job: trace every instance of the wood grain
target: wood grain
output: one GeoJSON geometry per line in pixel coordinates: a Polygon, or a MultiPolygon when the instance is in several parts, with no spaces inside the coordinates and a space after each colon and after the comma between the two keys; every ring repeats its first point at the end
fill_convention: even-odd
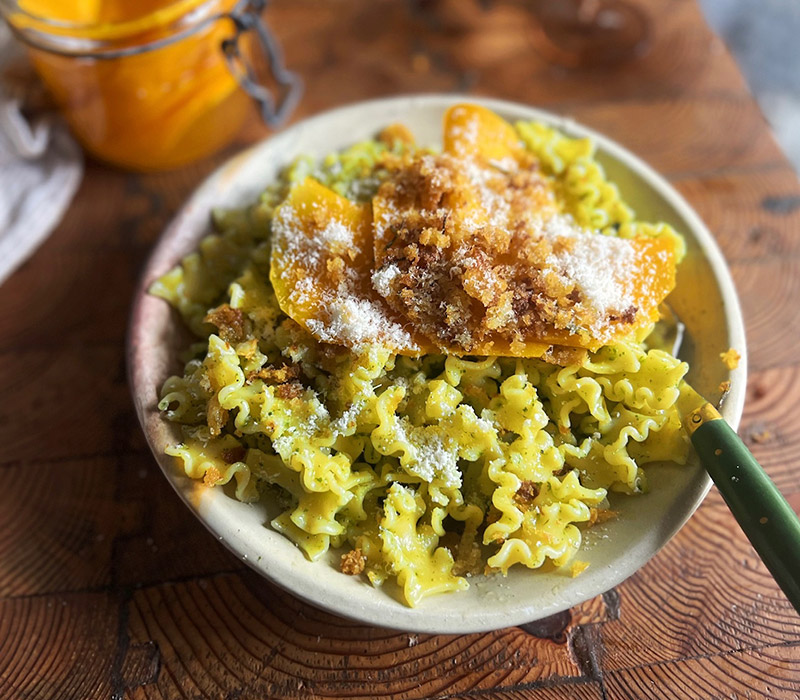
{"type": "Polygon", "coordinates": [[[648,163],[667,176],[685,176],[691,173],[704,173],[733,168],[756,168],[779,162],[782,157],[755,103],[747,97],[710,96],[694,98],[690,101],[678,98],[632,99],[622,105],[618,103],[594,103],[572,107],[564,112],[585,124],[611,136],[636,153],[643,154],[648,163]],[[674,138],[675,133],[682,134],[679,140],[674,138]]]}
{"type": "MultiPolygon", "coordinates": [[[[172,697],[181,687],[199,695],[214,696],[246,690],[253,697],[374,697],[376,680],[380,681],[383,696],[413,698],[448,696],[496,688],[537,685],[552,677],[590,682],[592,670],[584,658],[579,633],[573,631],[570,613],[551,629],[540,626],[532,631],[552,634],[550,639],[516,627],[487,634],[448,636],[405,634],[362,626],[313,609],[267,584],[250,571],[149,588],[134,593],[130,613],[131,642],[155,641],[162,653],[162,661],[173,673],[157,681],[163,697],[172,697]],[[210,657],[216,661],[212,666],[203,661],[210,657]]],[[[603,604],[594,602],[574,613],[584,626],[602,610],[601,618],[608,618],[603,604]]]]}
{"type": "Polygon", "coordinates": [[[66,461],[35,466],[16,464],[3,470],[4,488],[0,493],[0,597],[40,594],[44,592],[99,588],[111,583],[110,563],[114,540],[128,518],[114,501],[116,466],[111,460],[94,459],[66,461]],[[59,498],[52,498],[53,493],[59,494],[59,498]]]}
{"type": "Polygon", "coordinates": [[[742,263],[736,263],[730,266],[745,317],[748,321],[747,331],[749,367],[755,370],[765,369],[793,363],[797,360],[796,345],[797,339],[800,335],[800,317],[797,313],[797,300],[800,293],[800,256],[776,256],[768,259],[760,259],[742,263]]]}
{"type": "Polygon", "coordinates": [[[93,698],[109,697],[112,685],[110,672],[115,652],[114,642],[119,604],[118,596],[110,594],[70,594],[0,600],[0,697],[45,700],[56,698],[93,698]]]}
{"type": "MultiPolygon", "coordinates": [[[[743,424],[742,436],[753,453],[785,495],[790,499],[800,493],[800,471],[791,455],[800,454],[800,440],[793,417],[800,408],[800,365],[792,364],[754,373],[749,377],[743,424]]],[[[800,512],[800,503],[794,509],[800,512]]]]}
{"type": "MultiPolygon", "coordinates": [[[[135,423],[135,418],[127,387],[121,337],[112,345],[72,345],[54,337],[49,349],[9,350],[0,354],[0,434],[0,442],[4,447],[0,461],[0,466],[16,462],[46,462],[145,449],[146,444],[135,423]]],[[[89,318],[84,321],[90,325],[94,322],[89,318]]]]}
{"type": "Polygon", "coordinates": [[[717,698],[762,697],[778,700],[795,700],[798,696],[798,647],[792,643],[744,651],[697,657],[680,662],[640,667],[620,672],[612,672],[605,677],[607,694],[612,697],[654,697],[672,700],[693,700],[699,697],[717,698]]]}
{"type": "Polygon", "coordinates": [[[691,520],[656,558],[619,587],[621,610],[619,619],[602,626],[602,665],[604,669],[621,669],[735,650],[754,649],[791,640],[800,635],[800,622],[743,535],[736,526],[719,495],[714,491],[691,520]]]}
{"type": "Polygon", "coordinates": [[[673,177],[673,183],[695,209],[714,235],[729,263],[749,262],[762,258],[800,256],[800,238],[795,234],[800,226],[800,185],[794,172],[787,164],[766,169],[730,171],[711,176],[681,178],[673,177]]]}
{"type": "Polygon", "coordinates": [[[539,25],[534,2],[494,2],[490,13],[482,10],[481,3],[444,0],[434,2],[398,3],[385,0],[367,4],[350,0],[332,3],[311,0],[293,5],[276,4],[268,15],[271,24],[285,39],[288,61],[307,77],[310,94],[305,107],[313,112],[327,105],[330,90],[343,90],[339,102],[360,98],[365,94],[390,94],[398,92],[466,89],[517,100],[524,95],[530,103],[547,105],[717,93],[746,96],[748,92],[739,70],[718,39],[709,35],[695,3],[690,1],[655,0],[647,5],[651,9],[650,48],[641,59],[612,66],[569,69],[550,61],[545,47],[539,39],[539,25]],[[358,41],[359,52],[351,51],[352,39],[358,41]],[[309,52],[309,44],[319,48],[309,52]]]}
{"type": "MultiPolygon", "coordinates": [[[[201,178],[238,147],[268,133],[254,117],[227,152],[174,173],[130,175],[90,161],[80,191],[59,228],[37,254],[0,288],[0,474],[5,484],[0,494],[0,697],[77,699],[280,698],[485,698],[515,700],[650,698],[800,698],[800,623],[715,492],[660,554],[618,588],[547,620],[486,634],[461,636],[410,635],[356,624],[313,609],[255,576],[200,526],[159,473],[135,421],[126,383],[123,349],[130,295],[148,249],[201,178]]],[[[288,63],[304,75],[306,92],[295,119],[344,102],[403,92],[466,91],[532,103],[574,117],[623,142],[671,179],[704,218],[730,261],[743,303],[750,349],[751,371],[741,434],[795,507],[800,511],[800,443],[795,425],[800,406],[798,298],[800,279],[800,184],[777,148],[730,55],[707,28],[693,0],[635,0],[649,16],[648,50],[638,59],[603,65],[567,67],[542,37],[536,13],[543,0],[276,0],[266,14],[286,49],[288,63]]]]}
{"type": "Polygon", "coordinates": [[[130,515],[127,527],[115,540],[113,567],[115,586],[135,588],[167,581],[180,581],[222,572],[243,571],[246,567],[203,528],[198,533],[197,520],[188,510],[166,480],[155,462],[138,454],[123,456],[116,460],[118,478],[117,497],[121,510],[130,515]]]}

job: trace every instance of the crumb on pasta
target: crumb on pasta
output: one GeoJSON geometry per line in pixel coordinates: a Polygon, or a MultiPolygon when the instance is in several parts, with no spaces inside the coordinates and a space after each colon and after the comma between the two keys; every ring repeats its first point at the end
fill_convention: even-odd
{"type": "Polygon", "coordinates": [[[577,560],[579,561],[574,561],[570,567],[570,575],[574,578],[578,576],[586,570],[590,565],[588,562],[577,560]]]}
{"type": "Polygon", "coordinates": [[[733,370],[737,368],[741,359],[740,353],[734,349],[731,348],[719,355],[723,363],[729,370],[733,370]]]}
{"type": "Polygon", "coordinates": [[[358,575],[364,572],[366,562],[366,558],[360,549],[356,548],[342,555],[340,565],[341,572],[347,575],[358,575]]]}
{"type": "Polygon", "coordinates": [[[212,310],[205,316],[204,321],[217,327],[219,335],[224,341],[231,343],[237,343],[246,339],[246,321],[244,315],[240,309],[232,308],[229,304],[225,303],[212,310]]]}

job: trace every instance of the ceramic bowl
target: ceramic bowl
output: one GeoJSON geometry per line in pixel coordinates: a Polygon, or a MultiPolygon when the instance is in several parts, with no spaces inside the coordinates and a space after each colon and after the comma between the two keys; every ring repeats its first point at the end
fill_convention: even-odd
{"type": "Polygon", "coordinates": [[[560,116],[519,104],[471,97],[427,95],[398,97],[353,104],[307,119],[237,155],[208,178],[189,199],[154,248],[135,298],[129,337],[129,370],[136,409],[150,446],[167,479],[202,523],[232,552],[273,583],[316,606],[365,623],[416,632],[467,633],[516,625],[557,613],[612,588],[637,571],[680,529],[705,497],[711,481],[697,462],[648,466],[649,493],[635,497],[610,497],[620,517],[589,530],[579,557],[591,565],[576,579],[566,573],[533,571],[517,567],[506,576],[474,577],[468,591],[431,597],[412,610],[400,602],[393,584],[374,589],[363,577],[346,576],[338,571],[339,551],[313,564],[289,541],[269,527],[268,522],[276,513],[270,503],[242,504],[222,489],[209,489],[186,477],[163,449],[177,438],[175,427],[162,419],[156,409],[158,393],[165,377],[182,370],[177,358],[187,338],[177,315],[162,300],[146,295],[147,286],[195,248],[200,238],[209,232],[209,212],[212,207],[241,207],[251,203],[293,158],[301,153],[317,157],[370,137],[390,122],[406,123],[421,144],[440,144],[443,112],[452,104],[467,100],[483,104],[508,120],[538,120],[556,126],[568,135],[593,138],[609,178],[616,183],[641,220],[666,221],[686,236],[689,253],[679,269],[677,286],[668,300],[689,331],[680,355],[691,363],[690,382],[711,400],[719,399],[719,383],[729,378],[732,385],[720,412],[736,428],[743,408],[746,378],[745,340],[740,309],[729,271],[711,234],[681,196],[644,162],[613,141],[560,116]],[[739,368],[729,373],[718,355],[732,346],[744,356],[739,368]]]}

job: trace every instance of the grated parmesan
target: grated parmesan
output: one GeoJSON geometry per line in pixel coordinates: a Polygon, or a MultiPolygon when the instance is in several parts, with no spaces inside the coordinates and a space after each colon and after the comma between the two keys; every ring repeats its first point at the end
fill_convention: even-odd
{"type": "Polygon", "coordinates": [[[409,445],[413,450],[413,455],[403,466],[406,471],[428,483],[438,478],[448,488],[460,488],[462,479],[461,471],[458,466],[458,456],[452,438],[448,436],[444,437],[434,430],[419,426],[413,426],[405,416],[396,421],[395,434],[396,439],[409,445]]]}
{"type": "Polygon", "coordinates": [[[324,319],[312,318],[308,319],[306,324],[310,332],[322,342],[341,344],[354,349],[359,349],[367,345],[380,341],[398,349],[416,347],[409,333],[399,324],[388,318],[384,310],[373,300],[356,296],[354,290],[345,286],[340,288],[336,295],[323,295],[324,319]]]}
{"type": "Polygon", "coordinates": [[[543,233],[553,243],[571,239],[576,245],[557,247],[545,260],[544,276],[558,276],[575,285],[582,295],[582,302],[597,312],[596,320],[591,325],[591,330],[599,332],[606,317],[610,314],[621,314],[634,303],[631,273],[633,267],[635,251],[630,240],[612,237],[582,229],[567,215],[557,214],[545,222],[543,233]]]}
{"type": "Polygon", "coordinates": [[[389,296],[392,292],[392,284],[396,277],[401,274],[401,269],[393,263],[372,273],[372,283],[375,290],[383,297],[389,296]]]}

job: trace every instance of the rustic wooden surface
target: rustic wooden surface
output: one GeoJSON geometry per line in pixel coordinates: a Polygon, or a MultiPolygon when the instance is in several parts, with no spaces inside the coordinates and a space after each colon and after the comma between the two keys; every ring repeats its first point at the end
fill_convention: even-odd
{"type": "MultiPolygon", "coordinates": [[[[126,384],[123,337],[135,279],[151,245],[184,198],[221,157],[179,172],[145,176],[126,174],[92,162],[68,216],[48,242],[0,290],[0,697],[5,698],[233,698],[374,697],[419,698],[800,698],[800,620],[776,587],[714,490],[687,525],[653,561],[615,590],[544,622],[490,633],[461,636],[410,635],[360,626],[318,611],[267,584],[221,547],[180,503],[148,453],[134,416],[126,384]]],[[[693,0],[641,0],[651,18],[649,50],[640,58],[602,67],[568,67],[543,44],[530,3],[454,1],[408,3],[364,0],[281,0],[267,14],[286,47],[289,64],[304,75],[307,87],[297,118],[353,99],[415,91],[463,91],[512,99],[566,113],[628,145],[668,177],[696,208],[716,235],[730,263],[744,305],[750,349],[750,380],[742,433],[795,508],[800,508],[800,385],[798,300],[800,281],[800,188],[724,46],[708,31],[693,0]]],[[[264,135],[254,121],[242,136],[242,142],[264,135]]]]}

